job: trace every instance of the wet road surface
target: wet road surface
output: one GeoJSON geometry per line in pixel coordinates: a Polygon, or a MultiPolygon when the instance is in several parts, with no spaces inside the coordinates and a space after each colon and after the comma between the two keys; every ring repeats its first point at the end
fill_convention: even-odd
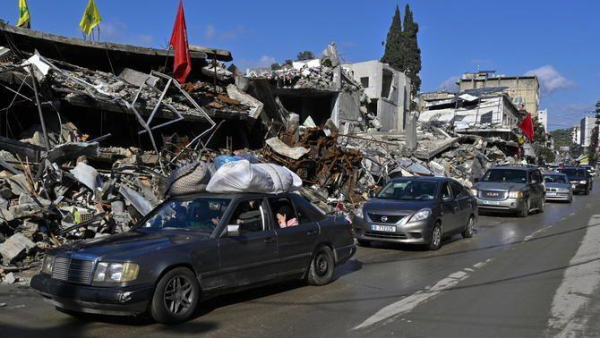
{"type": "Polygon", "coordinates": [[[130,337],[137,335],[151,337],[204,335],[218,337],[288,337],[301,336],[330,337],[334,336],[475,337],[600,336],[600,321],[593,321],[600,313],[600,296],[596,293],[600,277],[600,193],[598,189],[589,196],[577,196],[572,204],[547,203],[544,213],[531,215],[527,218],[497,215],[481,215],[474,238],[465,240],[457,236],[446,240],[440,250],[432,252],[408,246],[384,245],[362,246],[351,260],[337,269],[335,282],[321,287],[306,286],[299,282],[290,282],[220,297],[201,304],[195,319],[179,326],[161,326],[144,317],[111,317],[87,315],[75,318],[57,311],[26,286],[0,286],[0,303],[8,303],[0,309],[0,336],[7,337],[130,337]]]}

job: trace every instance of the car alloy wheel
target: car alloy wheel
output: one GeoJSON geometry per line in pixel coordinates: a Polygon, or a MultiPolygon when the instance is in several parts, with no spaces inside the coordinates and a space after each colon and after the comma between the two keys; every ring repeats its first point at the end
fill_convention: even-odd
{"type": "Polygon", "coordinates": [[[325,276],[328,272],[329,270],[329,266],[328,257],[323,253],[319,253],[315,259],[315,271],[318,276],[321,277],[325,276]]]}
{"type": "Polygon", "coordinates": [[[474,222],[475,224],[474,218],[475,217],[471,216],[465,229],[461,234],[462,234],[463,238],[469,238],[473,237],[474,231],[474,222]]]}
{"type": "Polygon", "coordinates": [[[164,300],[166,309],[172,314],[177,315],[188,311],[192,304],[194,299],[194,295],[191,280],[186,275],[179,275],[174,277],[168,282],[164,292],[164,300]]]}
{"type": "Polygon", "coordinates": [[[439,227],[435,229],[434,230],[433,237],[433,241],[435,246],[439,246],[439,244],[441,241],[441,231],[439,227]]]}

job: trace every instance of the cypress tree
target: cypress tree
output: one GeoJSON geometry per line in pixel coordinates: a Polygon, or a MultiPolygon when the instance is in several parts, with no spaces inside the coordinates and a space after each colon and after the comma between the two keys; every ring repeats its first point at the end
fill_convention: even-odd
{"type": "Polygon", "coordinates": [[[384,55],[381,60],[381,62],[390,64],[389,65],[393,68],[400,71],[404,71],[404,60],[402,52],[402,48],[404,37],[402,30],[402,25],[400,15],[399,7],[397,5],[395,12],[389,31],[387,35],[387,39],[385,45],[385,51],[384,55]]]}
{"type": "Polygon", "coordinates": [[[401,51],[403,59],[403,70],[407,76],[411,79],[412,85],[412,92],[414,98],[421,87],[421,80],[419,76],[422,67],[421,64],[421,51],[418,46],[417,35],[419,30],[419,26],[414,20],[413,13],[410,9],[408,3],[405,8],[403,38],[403,42],[401,51]]]}

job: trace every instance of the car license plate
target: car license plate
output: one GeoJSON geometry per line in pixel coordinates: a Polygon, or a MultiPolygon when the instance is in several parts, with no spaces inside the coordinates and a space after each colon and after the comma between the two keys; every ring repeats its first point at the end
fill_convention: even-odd
{"type": "Polygon", "coordinates": [[[489,201],[485,200],[482,202],[486,205],[500,205],[500,202],[498,201],[489,201]]]}
{"type": "Polygon", "coordinates": [[[547,194],[545,195],[550,196],[557,196],[557,193],[555,192],[547,192],[547,194]]]}
{"type": "Polygon", "coordinates": [[[386,232],[396,232],[396,227],[394,226],[375,225],[371,225],[371,230],[375,231],[386,232]]]}

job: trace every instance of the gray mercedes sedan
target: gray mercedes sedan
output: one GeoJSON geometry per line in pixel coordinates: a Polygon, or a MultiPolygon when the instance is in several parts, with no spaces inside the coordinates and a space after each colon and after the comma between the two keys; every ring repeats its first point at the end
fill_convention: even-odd
{"type": "Polygon", "coordinates": [[[440,246],[443,237],[460,233],[465,238],[472,238],[478,212],[477,201],[466,188],[456,181],[451,179],[438,177],[406,177],[392,180],[381,190],[379,194],[357,210],[353,224],[355,236],[360,245],[368,245],[372,242],[383,242],[425,245],[431,250],[437,250],[440,246]]]}

